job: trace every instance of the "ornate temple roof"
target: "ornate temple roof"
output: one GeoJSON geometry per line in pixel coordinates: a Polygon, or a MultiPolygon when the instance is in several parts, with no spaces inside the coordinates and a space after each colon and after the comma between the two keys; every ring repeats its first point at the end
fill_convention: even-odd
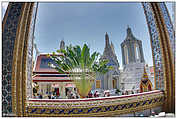
{"type": "Polygon", "coordinates": [[[135,38],[130,27],[128,25],[127,30],[127,35],[125,40],[134,40],[135,38]]]}
{"type": "MultiPolygon", "coordinates": [[[[67,79],[68,81],[68,76],[65,74],[60,74],[56,69],[49,67],[48,63],[50,62],[51,63],[55,65],[55,62],[51,59],[48,57],[47,56],[47,52],[46,54],[42,53],[44,54],[40,54],[37,58],[36,67],[35,65],[35,70],[33,72],[33,76],[32,80],[36,82],[60,82],[64,81],[65,83],[67,79]]],[[[60,55],[64,55],[62,54],[57,54],[60,55]]]]}
{"type": "Polygon", "coordinates": [[[145,68],[144,66],[144,71],[143,75],[142,80],[148,80],[148,76],[145,68]]]}
{"type": "Polygon", "coordinates": [[[141,82],[142,83],[146,85],[148,84],[146,83],[151,83],[151,82],[148,77],[148,75],[144,66],[144,72],[142,77],[141,82]]]}
{"type": "MultiPolygon", "coordinates": [[[[59,74],[57,70],[53,68],[48,65],[49,62],[54,65],[56,65],[56,64],[53,60],[48,57],[47,58],[48,53],[40,53],[37,57],[37,59],[35,65],[34,73],[36,73],[40,74],[41,73],[46,74],[50,73],[51,74],[55,74],[55,73],[59,74]]],[[[60,49],[65,49],[65,46],[64,37],[63,40],[60,41],[60,49]]],[[[57,53],[59,54],[55,54],[59,56],[64,55],[61,53],[57,53]]],[[[51,53],[50,55],[52,55],[51,53]]]]}
{"type": "Polygon", "coordinates": [[[144,62],[144,57],[142,45],[142,41],[137,39],[138,38],[135,38],[130,27],[128,25],[127,30],[127,34],[125,40],[121,43],[122,55],[122,62],[124,67],[126,67],[127,64],[134,63],[144,63],[145,61],[144,62]]]}
{"type": "Polygon", "coordinates": [[[152,91],[152,84],[148,77],[145,67],[144,68],[144,72],[141,80],[140,87],[140,92],[143,92],[152,91]]]}
{"type": "MultiPolygon", "coordinates": [[[[36,64],[34,72],[40,73],[41,72],[47,72],[45,73],[49,72],[48,73],[52,72],[55,73],[59,73],[53,68],[49,67],[48,63],[51,62],[53,64],[55,64],[53,60],[47,57],[47,53],[45,54],[40,54],[37,58],[36,64]]],[[[61,55],[63,54],[59,54],[57,55],[61,55]]]]}
{"type": "Polygon", "coordinates": [[[131,29],[128,25],[127,30],[127,34],[125,39],[121,44],[122,46],[125,42],[129,41],[142,42],[142,41],[137,39],[133,34],[131,29]]]}
{"type": "Polygon", "coordinates": [[[103,54],[101,57],[101,59],[108,59],[109,61],[108,65],[117,66],[119,67],[119,65],[116,54],[115,53],[114,46],[112,42],[111,41],[111,45],[109,41],[109,37],[106,31],[105,38],[105,46],[103,54]]]}

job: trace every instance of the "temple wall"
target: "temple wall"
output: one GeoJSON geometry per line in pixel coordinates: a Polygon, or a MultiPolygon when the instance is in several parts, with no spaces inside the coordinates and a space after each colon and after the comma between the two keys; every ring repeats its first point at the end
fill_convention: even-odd
{"type": "Polygon", "coordinates": [[[126,66],[124,70],[120,75],[120,83],[123,83],[124,85],[123,87],[125,88],[121,90],[130,90],[134,89],[132,88],[135,87],[134,90],[140,89],[139,88],[140,81],[141,79],[143,74],[144,68],[144,63],[133,63],[126,65],[126,66]]]}
{"type": "Polygon", "coordinates": [[[58,99],[48,100],[42,99],[44,100],[36,99],[32,99],[27,102],[27,107],[28,105],[27,111],[26,109],[27,116],[76,116],[135,116],[132,114],[138,114],[136,115],[143,113],[144,115],[148,115],[150,114],[150,110],[152,110],[156,112],[160,111],[161,107],[164,103],[165,100],[163,92],[156,90],[156,91],[127,95],[120,96],[106,97],[94,98],[74,99],[68,99],[70,100],[62,99],[58,99]],[[146,111],[141,111],[144,110],[146,111]]]}

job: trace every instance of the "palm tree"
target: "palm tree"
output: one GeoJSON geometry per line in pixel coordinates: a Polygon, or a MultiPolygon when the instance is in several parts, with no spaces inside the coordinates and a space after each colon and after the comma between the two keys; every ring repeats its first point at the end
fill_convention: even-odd
{"type": "MultiPolygon", "coordinates": [[[[97,60],[99,56],[99,53],[95,52],[94,53],[90,55],[90,50],[86,44],[85,43],[82,49],[81,48],[81,47],[77,45],[73,47],[72,45],[67,46],[65,51],[65,49],[63,49],[57,50],[57,53],[61,53],[64,55],[57,55],[54,51],[52,55],[48,55],[56,64],[57,66],[53,67],[60,73],[68,74],[68,75],[74,82],[75,83],[79,93],[82,98],[87,96],[92,87],[93,84],[95,79],[96,79],[96,72],[98,72],[104,74],[110,69],[112,69],[112,67],[111,66],[107,66],[108,60],[102,60],[104,59],[97,61],[97,60]]],[[[53,64],[49,64],[50,66],[53,64]]]]}

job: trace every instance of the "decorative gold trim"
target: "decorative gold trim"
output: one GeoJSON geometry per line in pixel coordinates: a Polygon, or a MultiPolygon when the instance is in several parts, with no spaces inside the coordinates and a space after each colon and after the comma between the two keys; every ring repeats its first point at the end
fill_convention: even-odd
{"type": "Polygon", "coordinates": [[[12,88],[13,108],[13,112],[16,113],[17,116],[23,116],[23,108],[25,108],[24,100],[24,92],[26,87],[27,86],[23,84],[23,70],[25,73],[26,69],[24,69],[25,63],[23,64],[24,46],[25,41],[26,33],[30,33],[28,32],[30,31],[26,32],[27,28],[27,22],[30,20],[26,18],[29,16],[30,4],[32,3],[23,3],[23,6],[21,10],[21,15],[18,24],[17,28],[17,32],[15,42],[13,56],[13,60],[12,77],[12,88]]]}
{"type": "Polygon", "coordinates": [[[175,106],[174,96],[175,92],[174,82],[175,79],[173,59],[173,55],[171,50],[172,50],[170,45],[169,36],[164,20],[161,10],[158,4],[160,3],[152,3],[152,7],[153,6],[156,19],[157,27],[159,31],[160,42],[161,46],[162,56],[163,65],[164,69],[163,68],[164,76],[164,83],[165,89],[167,96],[167,103],[165,105],[166,108],[163,108],[167,111],[165,112],[174,112],[175,109],[174,104],[175,106]],[[173,95],[172,93],[173,90],[173,95]]]}
{"type": "Polygon", "coordinates": [[[19,40],[21,41],[19,45],[20,46],[19,49],[18,56],[19,58],[17,62],[18,63],[17,66],[18,64],[17,73],[18,71],[17,78],[17,90],[18,102],[17,102],[19,106],[18,106],[19,108],[17,109],[18,115],[19,116],[23,116],[23,109],[24,105],[23,98],[23,89],[27,87],[25,86],[23,86],[23,71],[24,63],[23,65],[24,61],[23,63],[24,51],[24,47],[25,37],[26,33],[25,35],[27,28],[26,30],[28,19],[27,19],[28,17],[29,12],[28,12],[30,7],[30,3],[26,4],[28,3],[25,3],[26,9],[22,12],[24,12],[24,15],[22,19],[23,26],[22,24],[22,29],[21,33],[22,33],[19,40]]]}
{"type": "MultiPolygon", "coordinates": [[[[140,103],[141,104],[137,107],[134,107],[135,105],[133,107],[126,109],[128,108],[125,108],[121,110],[117,110],[111,111],[112,110],[105,112],[99,112],[95,113],[94,111],[87,114],[51,114],[44,113],[42,114],[34,114],[36,113],[30,114],[30,112],[27,113],[27,116],[107,116],[105,115],[110,116],[123,114],[132,113],[138,111],[139,111],[155,107],[160,106],[162,106],[164,102],[164,94],[161,92],[153,94],[152,94],[140,96],[136,96],[132,97],[117,99],[116,101],[113,99],[107,99],[108,105],[106,102],[101,105],[97,105],[85,107],[83,107],[84,105],[88,105],[93,102],[89,101],[87,102],[83,102],[86,103],[82,106],[76,107],[72,102],[70,102],[68,103],[71,103],[69,107],[65,107],[63,108],[59,105],[54,105],[61,102],[54,102],[49,104],[48,102],[42,102],[44,103],[48,103],[44,106],[45,105],[41,105],[41,102],[36,102],[40,105],[35,104],[37,103],[32,103],[28,102],[28,110],[37,109],[40,113],[41,109],[46,109],[49,111],[53,109],[65,109],[63,110],[68,111],[71,109],[76,109],[78,108],[87,110],[96,107],[102,109],[105,107],[121,105],[127,105],[136,103],[140,103]],[[147,102],[151,100],[152,100],[151,104],[150,104],[147,102]],[[142,105],[145,101],[146,102],[145,105],[142,106],[142,105]],[[156,100],[157,100],[155,103],[153,102],[156,100]],[[116,102],[111,102],[114,101],[116,102]],[[122,99],[122,103],[121,101],[122,99]],[[33,105],[30,105],[31,104],[33,105]]],[[[67,104],[68,102],[64,102],[67,104]]],[[[100,100],[96,101],[99,102],[100,100]]],[[[105,101],[104,99],[103,102],[105,101]]],[[[62,101],[61,103],[63,103],[62,101]]]]}
{"type": "MultiPolygon", "coordinates": [[[[165,67],[166,66],[165,63],[165,58],[164,49],[164,45],[162,41],[163,37],[162,34],[163,34],[161,30],[160,23],[161,23],[158,18],[159,15],[157,11],[156,4],[158,3],[151,3],[152,8],[154,13],[155,19],[156,24],[159,35],[160,46],[161,50],[162,60],[163,70],[164,78],[163,76],[164,80],[164,88],[166,89],[166,85],[167,87],[166,82],[166,75],[167,73],[165,67]]],[[[167,90],[164,91],[167,92],[165,91],[169,92],[167,90]]],[[[166,108],[168,107],[163,107],[166,108]]]]}
{"type": "MultiPolygon", "coordinates": [[[[27,58],[26,49],[24,49],[24,45],[28,45],[28,39],[29,38],[25,39],[27,34],[28,36],[30,29],[29,31],[29,26],[26,24],[31,22],[30,10],[34,8],[33,7],[29,7],[34,3],[23,3],[23,7],[22,8],[18,26],[17,29],[16,38],[14,48],[13,56],[12,81],[12,88],[13,108],[13,112],[18,116],[49,116],[46,114],[38,114],[34,114],[30,115],[25,113],[26,108],[31,106],[27,106],[26,93],[26,84],[27,78],[26,73],[26,69],[27,63],[26,65],[27,58]]],[[[174,90],[174,83],[170,83],[171,78],[172,78],[172,82],[174,82],[174,76],[175,76],[174,72],[174,68],[172,62],[171,48],[169,45],[169,39],[165,24],[164,23],[162,14],[161,16],[159,15],[160,11],[158,7],[158,3],[150,3],[152,8],[153,13],[155,18],[155,21],[159,35],[160,45],[161,50],[162,54],[162,60],[164,76],[164,82],[167,95],[167,101],[166,105],[167,109],[171,111],[171,106],[175,103],[173,103],[175,94],[173,96],[171,90],[174,90]]],[[[93,113],[93,115],[86,115],[89,116],[110,116],[110,113],[116,115],[133,112],[150,108],[162,105],[164,103],[162,102],[158,103],[149,105],[141,106],[137,108],[130,109],[119,111],[112,112],[110,111],[107,113],[101,112],[103,113],[93,113]]],[[[3,23],[3,26],[6,20],[7,16],[5,16],[3,23]]],[[[144,98],[147,96],[143,96],[140,98],[144,98]]],[[[134,101],[140,101],[135,99],[134,99],[134,101]]],[[[77,115],[79,116],[83,116],[83,114],[81,115],[77,115]]],[[[57,115],[51,115],[54,116],[59,116],[57,115]]],[[[6,15],[9,13],[7,11],[6,15]]]]}
{"type": "MultiPolygon", "coordinates": [[[[21,25],[22,25],[20,21],[22,20],[23,16],[24,13],[20,12],[19,23],[18,21],[16,36],[14,45],[13,56],[12,65],[13,63],[12,68],[12,79],[11,77],[12,81],[12,111],[16,116],[17,114],[17,107],[18,109],[17,98],[18,100],[17,93],[19,93],[15,90],[17,90],[17,84],[16,82],[18,78],[16,78],[17,74],[16,75],[18,67],[17,65],[18,53],[17,54],[19,47],[19,43],[20,41],[18,40],[20,33],[21,29],[21,25]]],[[[24,4],[21,9],[21,11],[25,9],[25,8],[24,4]]],[[[11,7],[12,3],[11,4],[10,2],[8,7],[11,7]]]]}
{"type": "MultiPolygon", "coordinates": [[[[150,35],[150,44],[151,44],[152,59],[153,58],[153,70],[154,70],[154,89],[156,89],[156,80],[155,77],[156,77],[156,73],[155,73],[155,57],[154,57],[154,53],[152,48],[152,35],[150,34],[152,32],[150,31],[150,27],[147,20],[148,18],[147,18],[148,16],[146,15],[146,11],[144,10],[144,14],[145,14],[146,20],[148,26],[149,35],[150,35]]],[[[153,17],[156,18],[154,17],[154,14],[152,10],[153,17]]],[[[143,9],[146,9],[144,8],[144,5],[142,5],[143,6],[143,9]]],[[[151,4],[150,7],[151,7],[151,9],[152,9],[151,4]]],[[[156,28],[158,28],[156,27],[156,28]]],[[[158,31],[157,31],[158,32],[158,31]]],[[[158,34],[159,34],[159,33],[158,34]]]]}
{"type": "Polygon", "coordinates": [[[24,43],[24,47],[23,60],[23,81],[22,79],[23,88],[22,86],[23,91],[22,89],[23,93],[22,93],[23,95],[23,99],[22,97],[23,101],[23,116],[26,116],[26,97],[27,99],[26,92],[26,87],[28,78],[27,73],[28,75],[27,69],[28,53],[28,45],[30,29],[32,18],[32,14],[34,3],[28,3],[29,7],[29,10],[28,15],[29,13],[27,20],[28,20],[27,23],[26,29],[27,31],[25,33],[25,39],[26,39],[24,43]]]}
{"type": "Polygon", "coordinates": [[[102,112],[96,113],[80,114],[68,114],[70,115],[64,114],[59,114],[61,115],[57,114],[28,114],[28,116],[33,116],[31,117],[36,116],[41,117],[48,116],[46,117],[57,116],[66,117],[67,115],[67,117],[71,116],[69,117],[76,116],[86,116],[88,117],[93,116],[97,116],[95,117],[100,116],[111,116],[123,114],[133,113],[138,111],[142,111],[147,109],[157,107],[163,105],[163,102],[159,102],[159,103],[147,105],[141,106],[134,108],[119,110],[114,111],[102,112]]]}
{"type": "Polygon", "coordinates": [[[145,100],[151,100],[151,99],[163,97],[165,95],[161,92],[159,93],[158,93],[140,96],[126,97],[118,99],[110,99],[102,100],[92,101],[76,102],[63,102],[65,101],[61,102],[35,102],[29,101],[27,102],[27,106],[29,107],[33,106],[33,107],[37,106],[42,107],[48,108],[46,107],[48,106],[52,108],[57,108],[59,107],[60,109],[73,108],[80,108],[97,107],[101,106],[105,105],[103,106],[108,106],[120,104],[132,103],[145,100]]]}
{"type": "MultiPolygon", "coordinates": [[[[165,84],[169,85],[170,86],[166,86],[165,90],[170,91],[167,93],[167,97],[170,97],[171,99],[168,98],[170,103],[168,105],[170,104],[171,107],[168,107],[174,111],[175,105],[175,86],[174,88],[175,80],[175,73],[174,68],[175,70],[174,60],[174,56],[172,50],[172,48],[170,44],[171,44],[168,31],[166,26],[165,23],[165,22],[162,11],[161,10],[159,3],[160,4],[159,2],[157,5],[157,7],[159,11],[159,17],[162,23],[162,28],[163,26],[162,30],[164,31],[163,34],[164,32],[164,37],[163,41],[165,45],[165,56],[167,57],[166,68],[167,68],[168,80],[167,79],[165,84]]],[[[168,11],[167,12],[168,14],[168,11]]]]}

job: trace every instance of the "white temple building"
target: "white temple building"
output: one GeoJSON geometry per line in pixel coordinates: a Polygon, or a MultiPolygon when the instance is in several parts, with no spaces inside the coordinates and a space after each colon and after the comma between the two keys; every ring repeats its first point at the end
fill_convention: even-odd
{"type": "Polygon", "coordinates": [[[110,43],[108,34],[107,33],[106,31],[105,38],[105,46],[103,54],[100,59],[105,59],[109,61],[107,65],[113,67],[113,70],[108,71],[107,73],[103,75],[104,74],[97,74],[97,76],[95,84],[93,87],[93,89],[99,89],[108,90],[115,89],[119,89],[120,86],[118,85],[120,84],[119,79],[120,72],[119,67],[119,63],[117,59],[117,57],[115,53],[114,46],[112,42],[110,43]]]}
{"type": "Polygon", "coordinates": [[[127,35],[125,40],[121,43],[122,55],[123,68],[123,72],[120,73],[120,90],[124,91],[133,90],[139,90],[140,83],[143,73],[145,64],[143,52],[142,46],[142,42],[143,41],[136,39],[132,33],[131,29],[128,26],[127,31],[127,35]]]}

